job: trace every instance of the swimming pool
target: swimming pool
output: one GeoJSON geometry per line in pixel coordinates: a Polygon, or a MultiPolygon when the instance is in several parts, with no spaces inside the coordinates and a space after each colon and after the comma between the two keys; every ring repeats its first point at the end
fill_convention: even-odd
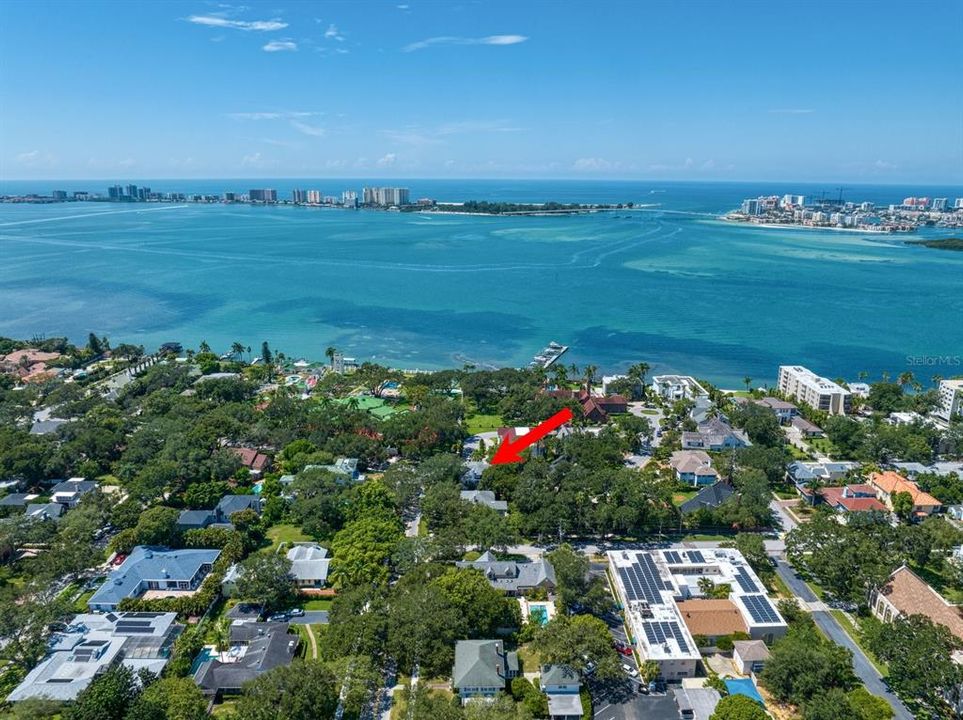
{"type": "Polygon", "coordinates": [[[192,663],[190,674],[193,676],[204,663],[215,658],[215,655],[211,647],[204,647],[192,663]]]}
{"type": "Polygon", "coordinates": [[[529,609],[529,613],[531,620],[541,625],[546,625],[549,621],[547,608],[543,605],[530,605],[529,609]]]}
{"type": "Polygon", "coordinates": [[[724,681],[730,695],[734,695],[738,694],[745,695],[764,707],[765,703],[752,680],[747,679],[725,679],[724,681]]]}

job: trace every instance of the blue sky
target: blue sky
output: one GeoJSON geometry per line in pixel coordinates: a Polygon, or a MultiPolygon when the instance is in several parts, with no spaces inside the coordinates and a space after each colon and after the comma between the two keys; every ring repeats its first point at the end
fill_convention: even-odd
{"type": "Polygon", "coordinates": [[[65,2],[9,0],[0,4],[0,178],[427,177],[644,178],[686,180],[788,180],[963,183],[963,15],[960,2],[876,2],[457,2],[432,1],[270,2],[65,2]]]}

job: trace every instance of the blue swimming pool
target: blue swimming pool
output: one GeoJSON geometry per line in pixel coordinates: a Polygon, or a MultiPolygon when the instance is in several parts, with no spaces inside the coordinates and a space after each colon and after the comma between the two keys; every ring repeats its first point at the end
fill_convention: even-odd
{"type": "Polygon", "coordinates": [[[214,655],[211,648],[207,647],[204,647],[192,663],[190,674],[193,676],[201,666],[203,664],[209,660],[213,659],[214,655]]]}
{"type": "Polygon", "coordinates": [[[764,707],[765,703],[758,691],[754,683],[751,679],[725,679],[724,681],[730,695],[734,695],[738,694],[745,695],[764,707]]]}
{"type": "Polygon", "coordinates": [[[546,625],[549,619],[547,609],[543,606],[539,605],[535,605],[529,607],[529,613],[531,620],[541,625],[546,625]]]}

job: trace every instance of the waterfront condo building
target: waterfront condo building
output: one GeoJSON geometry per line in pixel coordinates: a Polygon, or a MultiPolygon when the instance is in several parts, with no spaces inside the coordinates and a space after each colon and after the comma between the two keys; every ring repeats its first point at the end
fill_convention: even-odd
{"type": "Polygon", "coordinates": [[[299,189],[294,189],[292,192],[292,202],[296,204],[300,204],[306,202],[307,196],[306,191],[299,189]]]}
{"type": "Polygon", "coordinates": [[[275,203],[277,202],[277,194],[275,189],[251,189],[248,194],[249,200],[252,202],[275,203]]]}
{"type": "Polygon", "coordinates": [[[377,187],[365,187],[363,190],[363,204],[375,206],[399,206],[409,204],[409,188],[377,187]]]}
{"type": "Polygon", "coordinates": [[[818,376],[807,368],[800,366],[779,366],[778,388],[785,395],[807,404],[813,408],[832,415],[843,415],[849,412],[850,408],[851,396],[850,392],[836,383],[823,377],[818,376]]]}
{"type": "Polygon", "coordinates": [[[939,403],[933,414],[949,423],[952,418],[960,416],[963,412],[963,379],[941,380],[939,391],[939,403]]]}
{"type": "Polygon", "coordinates": [[[307,190],[307,202],[310,204],[321,204],[322,197],[320,190],[307,190]]]}

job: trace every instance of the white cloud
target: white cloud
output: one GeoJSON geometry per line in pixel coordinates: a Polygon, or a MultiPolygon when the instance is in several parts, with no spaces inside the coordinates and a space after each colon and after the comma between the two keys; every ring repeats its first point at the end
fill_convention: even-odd
{"type": "Polygon", "coordinates": [[[326,134],[325,128],[310,125],[297,120],[291,120],[290,125],[303,134],[315,137],[320,137],[326,134]]]}
{"type": "Polygon", "coordinates": [[[324,37],[327,39],[334,39],[340,42],[344,42],[344,37],[339,31],[335,24],[331,23],[328,28],[325,32],[324,37]]]}
{"type": "Polygon", "coordinates": [[[799,115],[815,113],[815,109],[805,108],[785,108],[783,109],[773,109],[769,110],[770,114],[799,115]]]}
{"type": "Polygon", "coordinates": [[[713,159],[709,159],[702,163],[700,170],[711,170],[715,168],[715,162],[713,159]]]}
{"type": "Polygon", "coordinates": [[[490,45],[501,46],[518,44],[527,41],[529,37],[521,35],[510,34],[508,35],[495,35],[475,38],[454,36],[439,36],[412,43],[401,48],[405,52],[410,52],[434,46],[445,45],[490,45]]]}
{"type": "Polygon", "coordinates": [[[393,166],[396,160],[396,154],[392,153],[388,153],[381,158],[377,160],[377,165],[380,167],[389,167],[393,166]]]}
{"type": "Polygon", "coordinates": [[[411,7],[407,4],[399,4],[395,6],[397,7],[397,9],[403,10],[407,10],[411,7]]]}
{"type": "Polygon", "coordinates": [[[265,32],[281,30],[289,26],[288,24],[278,19],[253,21],[233,20],[217,15],[192,15],[187,18],[187,21],[195,24],[212,27],[235,29],[243,31],[260,31],[265,32]]]}
{"type": "Polygon", "coordinates": [[[577,171],[586,172],[595,172],[606,171],[618,168],[622,164],[597,157],[589,157],[587,158],[579,158],[573,164],[573,169],[577,171]]]}
{"type": "Polygon", "coordinates": [[[328,160],[325,164],[326,168],[331,169],[338,169],[343,168],[346,164],[344,160],[328,160]]]}
{"type": "Polygon", "coordinates": [[[227,113],[227,117],[236,120],[250,120],[255,121],[314,117],[322,114],[322,113],[311,111],[288,111],[284,112],[272,111],[264,112],[241,112],[227,113]]]}
{"type": "Polygon", "coordinates": [[[874,168],[880,170],[890,170],[897,169],[898,165],[894,163],[878,159],[873,165],[874,168]]]}
{"type": "Polygon", "coordinates": [[[241,164],[244,166],[256,166],[260,165],[262,160],[262,156],[260,152],[256,152],[243,156],[241,164]]]}
{"type": "Polygon", "coordinates": [[[417,147],[444,144],[449,136],[467,134],[520,132],[522,128],[515,126],[504,120],[465,120],[445,123],[431,128],[416,126],[410,126],[399,129],[386,129],[379,132],[391,141],[417,147]]]}
{"type": "Polygon", "coordinates": [[[30,151],[18,154],[16,158],[19,163],[25,164],[29,164],[34,162],[40,158],[41,154],[39,150],[30,151]]]}
{"type": "Polygon", "coordinates": [[[266,52],[293,52],[298,50],[298,46],[294,41],[286,40],[281,40],[277,41],[271,41],[265,44],[262,49],[266,52]]]}
{"type": "Polygon", "coordinates": [[[132,158],[128,157],[121,160],[116,164],[121,167],[128,168],[134,166],[137,162],[132,158]]]}

